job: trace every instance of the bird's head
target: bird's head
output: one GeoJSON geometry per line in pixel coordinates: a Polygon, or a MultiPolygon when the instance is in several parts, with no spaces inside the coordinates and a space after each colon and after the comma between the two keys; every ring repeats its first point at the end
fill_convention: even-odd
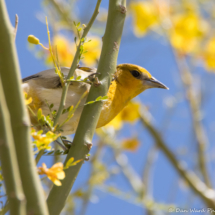
{"type": "Polygon", "coordinates": [[[131,64],[121,64],[117,66],[117,70],[115,74],[115,78],[118,83],[124,87],[133,91],[134,95],[131,97],[134,97],[142,92],[147,89],[152,88],[159,88],[168,89],[168,87],[167,87],[156,79],[145,69],[139,66],[131,64]]]}

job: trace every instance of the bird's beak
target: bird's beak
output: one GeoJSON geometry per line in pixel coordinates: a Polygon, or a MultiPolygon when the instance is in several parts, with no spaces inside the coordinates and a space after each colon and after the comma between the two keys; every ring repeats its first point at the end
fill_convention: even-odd
{"type": "Polygon", "coordinates": [[[147,84],[149,88],[160,88],[167,89],[168,91],[169,88],[159,81],[153,77],[152,77],[148,79],[147,79],[145,83],[147,84]]]}

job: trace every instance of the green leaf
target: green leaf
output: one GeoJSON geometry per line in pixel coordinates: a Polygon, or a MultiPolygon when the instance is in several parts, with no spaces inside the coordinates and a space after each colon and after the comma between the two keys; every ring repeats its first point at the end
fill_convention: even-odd
{"type": "Polygon", "coordinates": [[[50,106],[50,108],[51,110],[54,106],[53,102],[50,106]]]}
{"type": "Polygon", "coordinates": [[[81,26],[80,25],[80,22],[78,22],[76,26],[77,27],[81,26]]]}
{"type": "Polygon", "coordinates": [[[74,159],[74,157],[71,157],[67,162],[65,166],[65,169],[69,168],[72,163],[73,163],[74,159]]]}
{"type": "Polygon", "coordinates": [[[108,99],[108,96],[103,96],[102,99],[103,101],[108,99]]]}
{"type": "Polygon", "coordinates": [[[42,109],[40,107],[37,112],[37,119],[40,120],[41,119],[43,115],[42,114],[42,109]]]}
{"type": "Polygon", "coordinates": [[[76,79],[77,81],[81,79],[81,76],[78,76],[76,79]]]}
{"type": "Polygon", "coordinates": [[[95,101],[100,101],[102,98],[102,96],[99,96],[98,99],[97,97],[95,101]]]}
{"type": "Polygon", "coordinates": [[[73,107],[74,109],[73,105],[69,107],[69,112],[73,111],[73,107]]]}
{"type": "Polygon", "coordinates": [[[90,101],[85,104],[86,105],[91,104],[96,102],[94,101],[90,101]]]}

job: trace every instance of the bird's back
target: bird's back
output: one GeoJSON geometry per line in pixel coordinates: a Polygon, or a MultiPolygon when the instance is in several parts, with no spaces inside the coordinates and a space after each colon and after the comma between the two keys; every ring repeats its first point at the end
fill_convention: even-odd
{"type": "MultiPolygon", "coordinates": [[[[39,108],[41,108],[44,115],[50,114],[49,108],[47,104],[54,104],[53,110],[58,110],[61,98],[62,92],[62,87],[59,76],[55,73],[54,69],[49,69],[23,79],[23,90],[27,93],[29,97],[32,97],[32,104],[30,104],[31,109],[36,113],[39,108]]],[[[69,88],[67,95],[66,102],[66,109],[70,106],[75,106],[85,92],[89,92],[90,86],[89,84],[81,82],[74,82],[74,81],[70,83],[69,88]]],[[[74,115],[71,120],[62,127],[62,130],[64,130],[63,135],[66,135],[74,133],[77,127],[82,110],[86,100],[86,95],[80,103],[74,115]]],[[[76,79],[79,75],[83,79],[96,72],[96,69],[92,69],[84,67],[82,71],[81,67],[75,70],[74,77],[76,79]]],[[[70,69],[65,67],[64,67],[60,69],[66,78],[70,69]]],[[[63,123],[67,117],[67,112],[60,117],[59,124],[63,123]]],[[[35,124],[36,122],[32,114],[30,114],[32,124],[35,124]]]]}

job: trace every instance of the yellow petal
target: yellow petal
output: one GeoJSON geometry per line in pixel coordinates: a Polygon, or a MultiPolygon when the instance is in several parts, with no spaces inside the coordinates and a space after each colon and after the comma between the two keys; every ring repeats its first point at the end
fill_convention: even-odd
{"type": "Polygon", "coordinates": [[[65,178],[65,172],[63,171],[56,173],[57,178],[61,180],[65,178]]]}
{"type": "Polygon", "coordinates": [[[139,143],[138,139],[134,138],[130,139],[128,139],[123,141],[122,144],[122,148],[125,150],[132,151],[132,152],[136,151],[139,146],[140,143],[139,143]]]}
{"type": "Polygon", "coordinates": [[[63,184],[57,179],[53,179],[55,180],[52,180],[55,185],[57,186],[61,186],[63,184]]]}

